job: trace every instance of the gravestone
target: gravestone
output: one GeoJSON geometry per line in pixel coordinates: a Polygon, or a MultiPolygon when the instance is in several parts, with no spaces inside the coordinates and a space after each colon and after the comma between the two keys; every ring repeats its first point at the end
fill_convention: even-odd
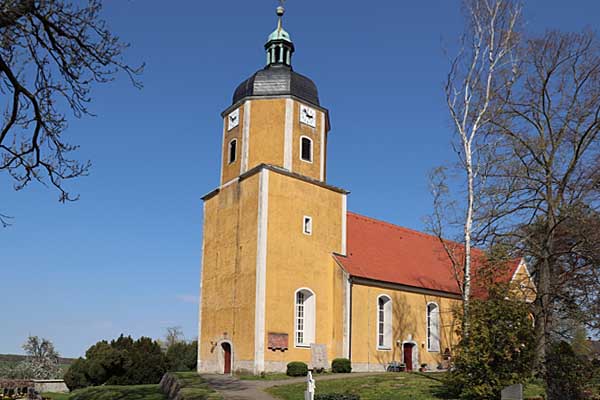
{"type": "Polygon", "coordinates": [[[329,365],[327,358],[327,350],[326,345],[322,344],[314,344],[314,343],[310,345],[311,351],[311,363],[310,368],[315,369],[328,369],[329,365]]]}
{"type": "Polygon", "coordinates": [[[523,388],[522,384],[516,384],[507,387],[501,391],[501,399],[504,400],[523,400],[523,388]]]}

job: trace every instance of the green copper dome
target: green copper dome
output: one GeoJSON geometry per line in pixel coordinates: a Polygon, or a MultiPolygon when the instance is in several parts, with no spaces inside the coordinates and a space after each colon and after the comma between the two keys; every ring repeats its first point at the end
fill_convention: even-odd
{"type": "Polygon", "coordinates": [[[278,27],[277,29],[270,34],[267,40],[268,42],[272,41],[281,40],[292,42],[291,38],[288,32],[283,29],[282,27],[278,27]]]}
{"type": "Polygon", "coordinates": [[[285,12],[284,8],[281,6],[277,8],[278,22],[276,30],[270,34],[265,45],[265,49],[267,53],[267,66],[276,65],[284,65],[291,68],[291,60],[294,49],[294,45],[288,32],[283,27],[282,18],[285,12]]]}

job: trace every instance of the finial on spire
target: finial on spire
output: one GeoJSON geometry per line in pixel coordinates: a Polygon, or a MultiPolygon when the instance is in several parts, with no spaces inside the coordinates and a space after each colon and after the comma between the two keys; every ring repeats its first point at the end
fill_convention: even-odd
{"type": "Polygon", "coordinates": [[[282,65],[291,67],[291,62],[292,54],[294,51],[294,45],[288,32],[283,29],[283,23],[282,18],[285,13],[285,7],[284,9],[285,0],[279,0],[279,5],[276,10],[276,13],[278,17],[278,24],[276,30],[269,35],[265,48],[267,52],[267,66],[276,65],[282,65]]]}
{"type": "Polygon", "coordinates": [[[285,13],[285,7],[284,9],[285,0],[279,0],[279,5],[276,10],[277,16],[278,14],[278,29],[280,30],[282,27],[282,18],[285,13]]]}

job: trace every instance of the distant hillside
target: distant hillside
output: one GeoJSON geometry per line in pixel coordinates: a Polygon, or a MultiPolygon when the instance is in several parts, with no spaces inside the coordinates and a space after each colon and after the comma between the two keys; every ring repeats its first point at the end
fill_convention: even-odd
{"type": "MultiPolygon", "coordinates": [[[[24,360],[28,357],[24,355],[4,354],[0,354],[0,363],[16,363],[24,360]]],[[[63,357],[59,358],[59,364],[64,365],[68,365],[72,364],[75,360],[76,359],[70,358],[61,358],[63,357]]]]}

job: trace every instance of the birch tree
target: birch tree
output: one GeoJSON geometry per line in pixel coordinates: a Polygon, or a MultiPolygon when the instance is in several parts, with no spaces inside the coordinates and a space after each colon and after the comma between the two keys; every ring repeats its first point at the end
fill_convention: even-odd
{"type": "MultiPolygon", "coordinates": [[[[455,133],[455,143],[454,148],[459,160],[459,167],[463,174],[465,187],[465,212],[461,223],[464,248],[462,257],[461,285],[463,300],[463,333],[468,336],[469,316],[469,303],[471,295],[472,258],[473,234],[478,187],[485,179],[487,165],[479,161],[481,154],[488,152],[492,144],[485,140],[484,133],[495,116],[502,108],[502,93],[510,90],[516,71],[515,51],[519,40],[518,30],[521,12],[520,5],[513,0],[465,0],[463,4],[466,18],[466,25],[459,52],[452,61],[445,87],[446,101],[455,133]]],[[[449,252],[454,265],[457,261],[456,256],[449,252]]]]}

